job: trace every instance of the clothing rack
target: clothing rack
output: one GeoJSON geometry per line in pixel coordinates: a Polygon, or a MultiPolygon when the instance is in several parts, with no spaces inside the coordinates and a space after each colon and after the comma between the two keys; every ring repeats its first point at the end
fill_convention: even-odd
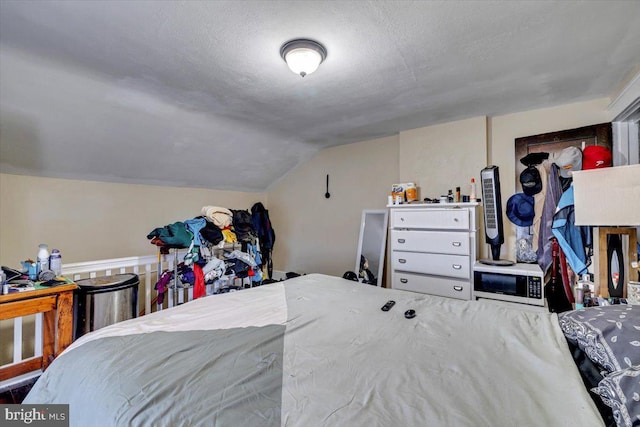
{"type": "MultiPolygon", "coordinates": [[[[179,281],[178,266],[181,262],[178,256],[185,256],[179,252],[188,248],[173,248],[169,254],[162,254],[161,249],[158,250],[157,273],[158,281],[165,270],[163,268],[163,257],[168,255],[172,257],[173,265],[173,276],[170,283],[167,287],[171,292],[169,303],[169,307],[180,305],[184,303],[184,295],[179,293],[184,291],[184,289],[189,289],[189,294],[192,292],[193,286],[183,287],[179,285],[179,281]]],[[[216,257],[220,259],[225,260],[222,255],[226,251],[233,251],[241,248],[241,242],[226,243],[223,247],[214,246],[210,255],[204,258],[208,261],[216,257]]],[[[245,278],[240,278],[233,275],[232,284],[237,287],[236,280],[240,280],[240,287],[245,287],[245,278]]],[[[163,310],[162,304],[158,304],[156,309],[163,310]]],[[[253,281],[249,279],[249,285],[253,287],[253,281]]],[[[188,296],[187,300],[191,300],[191,296],[188,296]]]]}

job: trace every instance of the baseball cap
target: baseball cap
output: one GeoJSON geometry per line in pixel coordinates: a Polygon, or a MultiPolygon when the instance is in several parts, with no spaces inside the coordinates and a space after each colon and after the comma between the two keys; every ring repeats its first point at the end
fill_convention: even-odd
{"type": "Polygon", "coordinates": [[[573,146],[571,146],[566,148],[561,152],[559,157],[555,160],[555,164],[559,167],[559,172],[561,177],[566,178],[570,178],[572,171],[581,170],[582,168],[582,153],[580,149],[573,146]]]}
{"type": "Polygon", "coordinates": [[[524,193],[529,196],[532,196],[538,193],[542,190],[542,182],[539,171],[533,166],[528,166],[520,175],[520,181],[524,193]]]}
{"type": "Polygon", "coordinates": [[[612,166],[612,153],[607,147],[594,145],[585,148],[583,152],[583,170],[609,167],[612,166]]]}

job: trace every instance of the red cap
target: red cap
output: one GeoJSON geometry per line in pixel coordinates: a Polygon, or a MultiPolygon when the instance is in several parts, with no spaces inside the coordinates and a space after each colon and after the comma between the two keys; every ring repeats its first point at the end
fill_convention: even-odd
{"type": "Polygon", "coordinates": [[[610,150],[603,146],[599,146],[595,145],[593,146],[587,146],[583,151],[583,164],[582,169],[585,170],[590,169],[603,168],[612,166],[612,154],[610,150]]]}

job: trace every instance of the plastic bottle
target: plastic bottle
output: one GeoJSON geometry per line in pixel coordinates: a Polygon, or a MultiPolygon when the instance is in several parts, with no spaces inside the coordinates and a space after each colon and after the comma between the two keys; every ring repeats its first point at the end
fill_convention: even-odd
{"type": "Polygon", "coordinates": [[[585,292],[584,285],[581,281],[580,282],[579,280],[574,289],[575,307],[576,310],[584,308],[584,304],[585,300],[586,300],[584,290],[585,292]]]}
{"type": "Polygon", "coordinates": [[[448,190],[447,201],[448,203],[452,203],[454,202],[454,198],[453,193],[451,189],[448,190]]]}
{"type": "Polygon", "coordinates": [[[2,294],[5,295],[9,293],[9,286],[6,280],[6,276],[4,272],[0,268],[0,284],[2,288],[2,294]]]}
{"type": "Polygon", "coordinates": [[[61,274],[62,263],[61,262],[61,254],[59,250],[57,249],[53,249],[51,253],[51,254],[49,262],[50,269],[54,272],[56,276],[60,276],[61,274]]]}
{"type": "Polygon", "coordinates": [[[460,203],[461,201],[461,191],[460,187],[456,187],[456,191],[455,198],[456,203],[460,203]]]}
{"type": "Polygon", "coordinates": [[[598,295],[598,289],[596,289],[595,283],[591,281],[589,273],[586,273],[582,275],[582,278],[578,282],[579,286],[580,284],[584,290],[585,299],[588,298],[596,298],[598,295]]]}
{"type": "Polygon", "coordinates": [[[475,178],[471,178],[470,189],[470,201],[472,202],[476,202],[477,197],[476,194],[476,187],[475,178]]]}
{"type": "Polygon", "coordinates": [[[39,273],[45,270],[49,270],[49,265],[50,255],[48,249],[48,245],[44,244],[39,244],[39,250],[37,256],[37,269],[38,273],[39,273]]]}

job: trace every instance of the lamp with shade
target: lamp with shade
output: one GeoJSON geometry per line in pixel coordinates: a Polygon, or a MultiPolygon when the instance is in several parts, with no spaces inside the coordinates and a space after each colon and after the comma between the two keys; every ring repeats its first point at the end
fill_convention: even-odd
{"type": "Polygon", "coordinates": [[[594,278],[599,281],[601,293],[605,296],[613,295],[614,291],[620,296],[627,297],[626,286],[628,282],[638,280],[637,229],[640,225],[640,165],[629,165],[579,171],[573,171],[573,182],[575,217],[575,225],[596,227],[594,231],[594,253],[597,257],[594,263],[594,278]],[[619,276],[621,288],[612,287],[612,281],[616,281],[619,276]],[[627,242],[620,245],[620,250],[610,247],[621,244],[619,242],[627,242]],[[610,236],[616,236],[613,244],[610,236]],[[626,253],[622,248],[628,248],[626,253]]]}

